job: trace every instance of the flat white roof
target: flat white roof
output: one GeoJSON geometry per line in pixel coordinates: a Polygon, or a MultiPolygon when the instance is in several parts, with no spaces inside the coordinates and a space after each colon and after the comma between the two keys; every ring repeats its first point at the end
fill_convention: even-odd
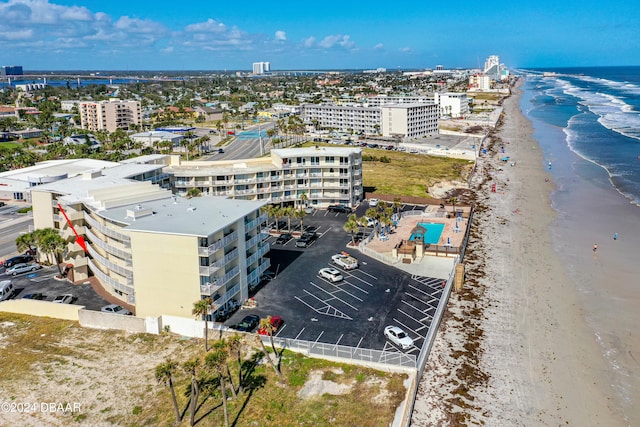
{"type": "Polygon", "coordinates": [[[111,168],[120,165],[116,162],[88,159],[67,159],[65,160],[51,160],[37,163],[36,165],[16,170],[8,171],[0,173],[0,178],[8,178],[20,181],[28,182],[39,177],[46,177],[61,176],[65,174],[69,177],[75,176],[87,171],[111,168]]]}
{"type": "Polygon", "coordinates": [[[302,157],[320,155],[348,156],[354,153],[360,153],[363,149],[354,147],[337,147],[319,146],[318,148],[314,147],[289,148],[287,149],[274,149],[270,152],[280,157],[302,157]]]}
{"type": "Polygon", "coordinates": [[[266,204],[266,201],[253,201],[232,199],[221,197],[207,196],[197,197],[189,199],[176,196],[172,196],[164,199],[128,205],[102,211],[100,215],[113,221],[129,224],[124,228],[131,231],[183,235],[200,236],[205,237],[216,231],[232,224],[266,204]],[[129,214],[149,210],[152,214],[135,219],[129,214]]]}

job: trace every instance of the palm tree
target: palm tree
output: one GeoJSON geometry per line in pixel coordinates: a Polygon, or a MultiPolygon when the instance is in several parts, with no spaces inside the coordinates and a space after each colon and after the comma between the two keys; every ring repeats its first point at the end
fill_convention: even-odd
{"type": "Polygon", "coordinates": [[[294,213],[294,209],[290,206],[288,206],[281,209],[281,214],[285,217],[287,218],[287,225],[288,231],[291,231],[291,218],[294,213]]]}
{"type": "Polygon", "coordinates": [[[184,362],[182,367],[185,372],[191,377],[190,398],[189,411],[190,409],[190,426],[194,426],[195,422],[195,417],[197,402],[200,393],[199,386],[197,379],[197,372],[200,367],[201,363],[201,359],[197,356],[185,362],[184,362]]]}
{"type": "Polygon", "coordinates": [[[220,387],[222,395],[225,427],[229,427],[229,420],[227,402],[226,385],[224,380],[225,376],[227,354],[225,350],[220,350],[220,349],[208,354],[205,358],[205,362],[208,368],[209,368],[219,375],[220,383],[220,387]]]}
{"type": "Polygon", "coordinates": [[[194,187],[195,188],[190,188],[187,192],[187,197],[189,198],[198,197],[202,195],[202,191],[198,188],[194,187]]]}
{"type": "Polygon", "coordinates": [[[308,201],[308,197],[306,193],[302,193],[301,195],[300,193],[299,199],[300,203],[305,207],[307,207],[308,201]]]}
{"type": "Polygon", "coordinates": [[[36,244],[36,240],[34,232],[29,232],[31,233],[26,233],[21,235],[16,238],[16,246],[18,251],[21,252],[30,251],[28,252],[32,253],[36,244]]]}
{"type": "Polygon", "coordinates": [[[269,337],[270,337],[270,341],[272,349],[275,355],[279,354],[276,350],[274,341],[273,336],[273,331],[274,333],[272,322],[272,317],[268,315],[265,319],[261,319],[260,326],[260,328],[264,328],[264,329],[269,337]]]}
{"type": "Polygon", "coordinates": [[[352,243],[353,246],[355,246],[355,240],[354,236],[359,232],[360,228],[359,223],[358,225],[356,214],[351,214],[353,215],[350,215],[346,223],[344,224],[343,229],[348,233],[351,235],[352,243]]]}
{"type": "MultiPolygon", "coordinates": [[[[256,333],[258,340],[267,359],[271,365],[278,376],[283,376],[280,370],[279,365],[274,362],[269,355],[269,354],[260,335],[256,333]]],[[[268,319],[266,318],[261,319],[259,326],[257,330],[264,328],[271,328],[270,320],[270,316],[268,319]]],[[[273,340],[272,338],[271,336],[271,340],[273,340]]]]}
{"type": "Polygon", "coordinates": [[[58,231],[52,228],[46,228],[37,230],[36,229],[35,236],[36,245],[40,252],[46,254],[49,261],[49,254],[58,267],[60,276],[62,276],[62,271],[60,265],[59,256],[64,250],[66,246],[66,241],[59,235],[58,231]]]}
{"type": "Polygon", "coordinates": [[[293,211],[293,215],[295,219],[299,220],[300,230],[301,232],[304,231],[303,224],[303,220],[304,218],[307,214],[305,210],[301,208],[293,211]]]}
{"type": "Polygon", "coordinates": [[[393,206],[396,211],[396,213],[399,213],[402,207],[402,200],[400,197],[396,197],[393,202],[393,206]]]}
{"type": "MultiPolygon", "coordinates": [[[[216,351],[220,350],[225,352],[228,357],[229,351],[229,346],[227,342],[223,337],[214,343],[213,347],[216,351]]],[[[225,358],[226,373],[229,379],[231,386],[232,393],[234,400],[238,398],[237,397],[235,386],[233,382],[233,377],[232,377],[228,361],[225,358]]]]}
{"type": "Polygon", "coordinates": [[[163,383],[169,387],[171,393],[173,404],[176,414],[177,419],[177,423],[180,423],[182,418],[178,405],[174,387],[174,382],[173,375],[177,367],[176,362],[168,358],[166,361],[162,363],[157,366],[155,372],[155,376],[158,381],[163,383]]]}
{"type": "Polygon", "coordinates": [[[243,382],[242,359],[242,337],[237,333],[236,333],[229,338],[228,343],[228,348],[230,353],[235,355],[237,360],[238,368],[238,394],[243,392],[243,382]]]}
{"type": "Polygon", "coordinates": [[[208,315],[211,307],[212,301],[210,297],[205,298],[200,300],[194,303],[192,314],[196,316],[204,319],[205,323],[205,351],[208,351],[208,315]]]}

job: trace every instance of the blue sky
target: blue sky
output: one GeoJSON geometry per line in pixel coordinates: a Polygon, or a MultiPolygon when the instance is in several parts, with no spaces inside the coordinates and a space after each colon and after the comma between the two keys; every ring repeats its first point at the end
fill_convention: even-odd
{"type": "Polygon", "coordinates": [[[426,0],[384,1],[323,0],[302,2],[192,0],[180,1],[102,0],[0,0],[0,65],[21,65],[27,70],[102,70],[250,70],[252,62],[269,61],[273,70],[294,69],[395,68],[480,67],[488,55],[498,54],[507,67],[526,67],[640,65],[640,9],[637,0],[582,1],[566,0],[540,0],[523,3],[488,0],[447,2],[426,0]]]}

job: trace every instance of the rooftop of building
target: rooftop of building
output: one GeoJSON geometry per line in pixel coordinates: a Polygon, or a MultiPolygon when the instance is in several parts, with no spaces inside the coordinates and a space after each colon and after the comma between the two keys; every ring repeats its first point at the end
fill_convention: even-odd
{"type": "Polygon", "coordinates": [[[354,153],[361,153],[363,149],[356,147],[338,147],[317,146],[313,147],[288,148],[284,149],[274,149],[270,152],[281,158],[288,157],[303,157],[317,155],[332,156],[330,155],[339,156],[347,156],[354,153]]]}
{"type": "Polygon", "coordinates": [[[26,182],[31,181],[35,178],[44,177],[51,177],[67,175],[67,177],[72,177],[83,173],[87,171],[111,168],[118,166],[117,162],[89,159],[66,159],[64,160],[52,160],[40,162],[33,166],[0,173],[0,178],[9,178],[26,182]]]}
{"type": "Polygon", "coordinates": [[[147,202],[130,204],[102,211],[100,215],[111,220],[127,224],[126,228],[131,231],[196,236],[207,236],[215,231],[235,223],[239,219],[266,205],[264,201],[253,201],[230,199],[222,197],[205,196],[188,199],[175,196],[165,198],[147,202]]]}

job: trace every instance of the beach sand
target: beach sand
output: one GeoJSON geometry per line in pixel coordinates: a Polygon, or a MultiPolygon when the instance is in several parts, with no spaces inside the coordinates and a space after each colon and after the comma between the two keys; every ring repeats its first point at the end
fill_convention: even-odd
{"type": "Polygon", "coordinates": [[[478,188],[477,209],[465,263],[467,271],[464,291],[452,295],[420,386],[411,426],[485,425],[490,426],[599,426],[627,425],[617,407],[616,397],[610,384],[609,367],[594,333],[586,322],[579,294],[562,262],[555,254],[550,225],[556,216],[550,201],[553,182],[543,163],[543,155],[534,138],[531,123],[522,115],[519,105],[520,90],[516,89],[513,96],[505,100],[503,122],[489,143],[490,153],[479,160],[475,183],[478,188]],[[499,159],[503,145],[507,154],[517,161],[515,167],[499,159]],[[490,191],[493,183],[498,187],[495,193],[490,191]]]}

